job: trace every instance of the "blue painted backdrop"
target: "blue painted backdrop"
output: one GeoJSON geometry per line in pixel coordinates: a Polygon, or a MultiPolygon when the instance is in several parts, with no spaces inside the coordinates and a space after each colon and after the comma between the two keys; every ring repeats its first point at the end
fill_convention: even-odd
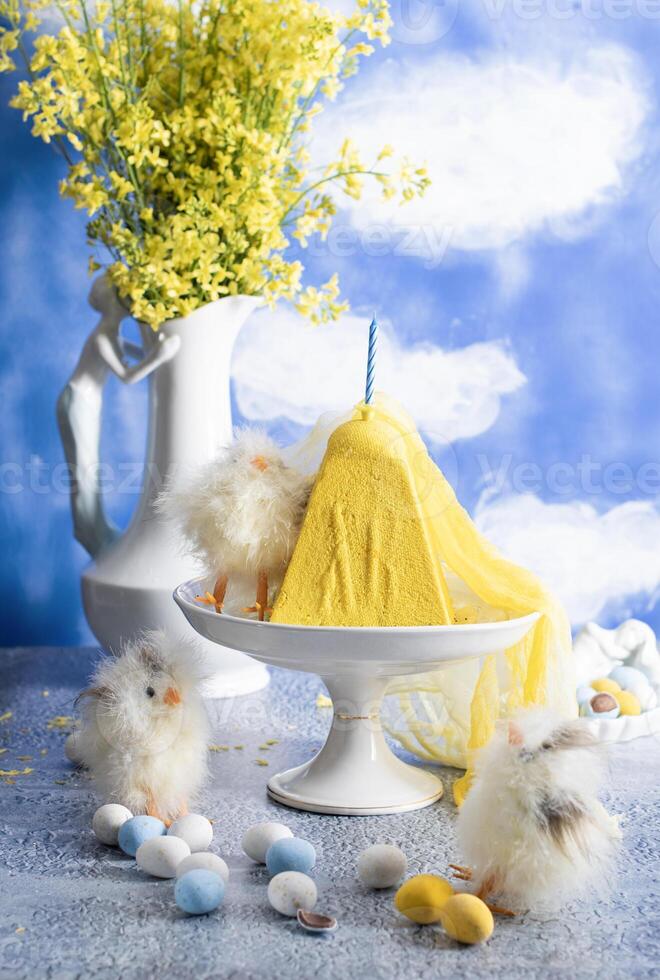
{"type": "MultiPolygon", "coordinates": [[[[409,248],[376,203],[344,209],[338,219],[349,243],[318,243],[304,258],[311,282],[338,270],[355,318],[312,335],[286,310],[258,316],[246,329],[237,358],[233,390],[237,421],[261,420],[284,439],[295,434],[343,388],[339,373],[356,368],[371,308],[378,308],[384,323],[383,356],[388,390],[410,405],[467,507],[505,550],[539,569],[566,600],[575,626],[592,615],[607,624],[632,613],[658,625],[660,412],[658,398],[660,260],[658,108],[660,23],[652,4],[586,4],[431,3],[411,0],[395,7],[395,43],[371,60],[318,129],[321,147],[341,124],[369,145],[390,141],[416,159],[426,157],[434,184],[423,207],[393,216],[426,245],[409,248]],[[287,335],[299,338],[304,377],[324,376],[313,396],[277,351],[287,347],[287,335]],[[434,445],[434,429],[452,438],[451,453],[434,445]],[[256,342],[264,333],[273,338],[270,350],[256,342]],[[337,375],[329,375],[333,349],[337,375]],[[388,227],[383,247],[375,240],[388,227]]],[[[0,75],[0,222],[3,258],[0,268],[0,644],[77,643],[90,640],[79,601],[78,577],[87,557],[73,539],[53,406],[95,318],[87,305],[85,218],[56,194],[62,166],[52,150],[33,139],[17,112],[7,107],[16,79],[0,75]]],[[[139,462],[145,437],[145,385],[128,390],[109,384],[103,454],[112,463],[139,462]]],[[[136,496],[109,494],[108,505],[116,521],[127,523],[136,496]]]]}

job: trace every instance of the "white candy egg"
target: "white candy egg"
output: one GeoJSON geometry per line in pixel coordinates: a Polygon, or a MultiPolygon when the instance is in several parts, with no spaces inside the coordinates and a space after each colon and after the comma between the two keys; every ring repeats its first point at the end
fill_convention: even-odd
{"type": "Polygon", "coordinates": [[[188,814],[173,822],[168,831],[168,835],[182,839],[187,843],[192,853],[204,851],[209,847],[213,838],[213,828],[209,820],[200,814],[188,814]]]}
{"type": "Polygon", "coordinates": [[[93,832],[101,843],[117,847],[119,830],[125,822],[133,817],[132,812],[120,804],[105,804],[98,808],[93,817],[92,824],[93,832]]]}
{"type": "Polygon", "coordinates": [[[299,909],[306,911],[311,911],[317,902],[317,889],[313,880],[308,876],[300,872],[288,871],[275,875],[270,881],[267,894],[270,905],[277,911],[286,916],[295,917],[299,909]]]}
{"type": "Polygon", "coordinates": [[[153,876],[161,878],[174,878],[179,865],[186,857],[190,856],[190,849],[187,843],[181,838],[161,835],[147,840],[137,849],[136,858],[137,864],[140,869],[153,876]]]}
{"type": "Polygon", "coordinates": [[[247,856],[257,863],[265,864],[267,852],[271,845],[280,839],[293,837],[293,833],[286,825],[276,822],[263,822],[255,825],[248,829],[242,840],[242,847],[247,856]]]}
{"type": "Polygon", "coordinates": [[[209,851],[194,853],[189,856],[184,858],[176,868],[176,875],[177,879],[189,871],[201,869],[212,872],[220,876],[226,884],[229,879],[229,869],[226,863],[222,858],[215,854],[209,851]]]}
{"type": "Polygon", "coordinates": [[[407,869],[407,860],[401,849],[394,845],[386,844],[376,844],[367,848],[358,857],[358,878],[368,887],[379,889],[391,887],[398,883],[405,874],[407,869]]]}

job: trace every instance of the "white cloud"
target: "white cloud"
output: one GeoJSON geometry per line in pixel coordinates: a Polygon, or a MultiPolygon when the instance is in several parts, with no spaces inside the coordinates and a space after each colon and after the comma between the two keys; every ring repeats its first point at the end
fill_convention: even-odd
{"type": "Polygon", "coordinates": [[[576,234],[576,218],[591,222],[590,208],[609,202],[624,191],[626,165],[638,155],[642,146],[642,127],[649,103],[632,54],[621,46],[612,44],[577,52],[567,64],[558,56],[489,54],[478,60],[443,53],[408,66],[391,60],[361,83],[354,83],[338,104],[319,118],[315,151],[319,159],[332,158],[339,134],[352,137],[370,160],[387,141],[416,162],[427,161],[433,183],[424,198],[395,210],[381,202],[374,188],[359,202],[345,201],[352,222],[359,230],[384,223],[425,228],[426,253],[441,259],[447,230],[451,230],[451,248],[463,249],[497,248],[544,228],[562,236],[576,234]]]}
{"type": "Polygon", "coordinates": [[[518,496],[506,496],[478,507],[475,518],[478,527],[508,557],[533,570],[563,601],[574,625],[598,618],[610,603],[615,605],[622,618],[633,613],[640,595],[653,596],[660,583],[660,511],[654,501],[625,502],[600,515],[589,503],[579,502],[548,504],[530,494],[518,496]]]}
{"type": "MultiPolygon", "coordinates": [[[[290,309],[279,308],[274,312],[263,311],[254,316],[239,336],[232,367],[238,410],[248,419],[264,422],[282,416],[301,425],[312,425],[323,411],[348,409],[363,397],[369,317],[346,315],[336,324],[313,328],[290,309]]],[[[376,388],[387,392],[402,402],[428,437],[437,443],[471,437],[489,429],[498,416],[501,396],[516,391],[526,380],[503,345],[494,341],[474,344],[449,352],[429,343],[403,348],[386,324],[381,324],[377,361],[376,388]]]]}

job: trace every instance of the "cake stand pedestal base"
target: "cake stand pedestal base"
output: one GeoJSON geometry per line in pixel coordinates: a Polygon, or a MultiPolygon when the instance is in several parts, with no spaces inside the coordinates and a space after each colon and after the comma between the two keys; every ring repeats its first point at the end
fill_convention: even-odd
{"type": "Polygon", "coordinates": [[[318,674],[325,682],[333,701],[334,718],[326,743],[312,761],[273,777],[267,785],[271,798],[292,808],[328,814],[353,815],[387,814],[420,809],[440,799],[443,789],[437,776],[401,761],[389,750],[380,725],[380,706],[390,678],[419,674],[507,650],[522,639],[538,619],[538,613],[503,621],[473,624],[409,627],[320,627],[264,622],[218,613],[200,605],[194,598],[204,587],[204,582],[193,580],[176,588],[174,599],[195,631],[213,642],[248,654],[264,664],[318,674]]]}
{"type": "Polygon", "coordinates": [[[386,743],[380,721],[380,708],[389,678],[352,675],[323,677],[333,702],[333,722],[325,745],[310,762],[276,775],[268,782],[268,793],[273,800],[292,808],[321,813],[351,815],[369,815],[401,812],[424,808],[442,797],[443,785],[437,777],[421,769],[403,762],[394,755],[386,743]]]}

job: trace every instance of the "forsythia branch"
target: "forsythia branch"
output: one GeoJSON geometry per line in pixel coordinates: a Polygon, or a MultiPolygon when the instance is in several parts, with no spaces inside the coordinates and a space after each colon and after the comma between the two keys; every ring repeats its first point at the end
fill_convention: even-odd
{"type": "Polygon", "coordinates": [[[424,192],[428,179],[424,170],[403,161],[390,173],[381,163],[392,154],[386,146],[373,166],[365,166],[352,142],[345,140],[336,158],[323,166],[320,177],[312,176],[306,146],[312,121],[356,69],[358,58],[370,55],[374,42],[387,44],[390,21],[387,0],[358,0],[354,12],[346,17],[308,0],[98,0],[93,7],[84,0],[53,0],[61,24],[53,26],[51,0],[0,0],[0,71],[14,70],[14,52],[25,55],[27,78],[20,81],[12,103],[31,122],[33,135],[62,147],[69,167],[60,191],[89,214],[88,237],[92,249],[105,248],[111,257],[107,270],[136,318],[154,326],[228,294],[260,294],[272,303],[283,297],[316,323],[335,318],[343,309],[336,275],[320,287],[302,285],[302,263],[288,258],[287,227],[302,247],[315,234],[326,236],[336,210],[335,190],[359,199],[365,179],[377,181],[385,198],[399,195],[402,202],[424,192]],[[24,39],[34,35],[31,55],[24,39]]]}

